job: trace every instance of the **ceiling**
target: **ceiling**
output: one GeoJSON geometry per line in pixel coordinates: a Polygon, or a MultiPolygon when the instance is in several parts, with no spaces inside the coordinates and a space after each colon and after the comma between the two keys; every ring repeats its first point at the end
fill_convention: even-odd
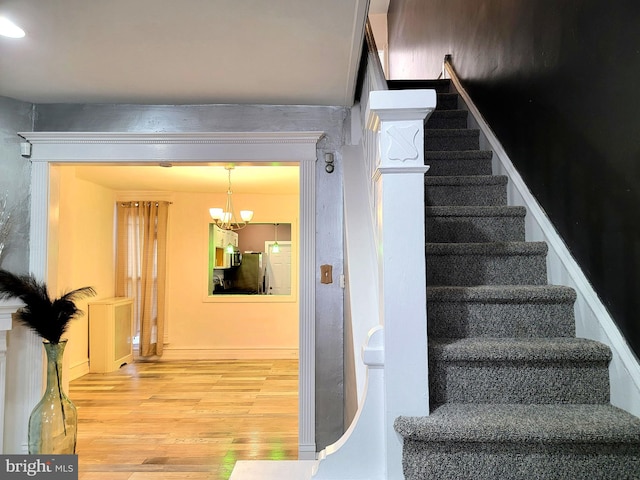
{"type": "MultiPolygon", "coordinates": [[[[0,95],[32,103],[119,103],[173,105],[180,104],[261,104],[350,106],[353,100],[364,21],[368,7],[372,13],[386,13],[389,0],[126,0],[91,1],[83,0],[0,0],[0,15],[7,17],[27,31],[23,39],[0,38],[0,95]]],[[[78,177],[120,190],[226,191],[227,173],[222,167],[116,167],[84,166],[77,169],[78,177]]],[[[242,166],[232,173],[234,192],[249,191],[298,193],[298,167],[267,168],[242,166]]]]}
{"type": "Polygon", "coordinates": [[[11,19],[27,32],[23,39],[0,38],[0,95],[34,103],[232,104],[237,103],[299,105],[352,105],[367,0],[118,0],[98,1],[76,0],[0,0],[0,14],[11,19]]]}

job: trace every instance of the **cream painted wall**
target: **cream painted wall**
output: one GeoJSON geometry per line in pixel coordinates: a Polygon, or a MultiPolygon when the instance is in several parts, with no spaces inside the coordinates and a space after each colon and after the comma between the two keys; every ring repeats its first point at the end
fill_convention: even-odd
{"type": "Polygon", "coordinates": [[[66,335],[69,340],[65,352],[65,362],[68,367],[69,381],[88,373],[88,350],[89,328],[87,302],[95,299],[108,298],[114,296],[114,223],[113,219],[115,196],[113,191],[77,178],[75,174],[75,168],[71,166],[59,167],[53,166],[56,172],[52,177],[57,185],[52,185],[52,197],[57,197],[58,202],[52,201],[52,218],[58,222],[58,237],[56,242],[50,242],[50,266],[48,284],[51,288],[50,295],[56,296],[73,289],[91,285],[98,292],[95,297],[79,300],[76,304],[85,314],[72,321],[66,335]]]}
{"type": "MultiPolygon", "coordinates": [[[[248,296],[238,303],[239,298],[225,299],[207,296],[208,238],[208,207],[224,204],[224,195],[181,193],[174,193],[170,214],[168,308],[168,344],[165,348],[165,356],[169,358],[232,358],[297,357],[298,343],[298,294],[297,265],[293,264],[293,298],[269,296],[248,296]]],[[[254,221],[258,223],[269,222],[292,223],[292,238],[295,249],[293,257],[297,258],[298,234],[299,199],[297,195],[252,195],[234,194],[234,205],[236,209],[249,208],[254,210],[254,221]]]]}
{"type": "Polygon", "coordinates": [[[368,18],[373,32],[376,45],[379,52],[383,52],[381,58],[381,62],[386,76],[388,76],[388,55],[389,49],[388,42],[387,13],[379,13],[377,14],[370,14],[368,18]]]}
{"type": "MultiPolygon", "coordinates": [[[[206,292],[208,225],[208,208],[224,203],[224,194],[161,192],[158,199],[171,198],[169,225],[169,243],[167,301],[167,323],[164,359],[190,358],[297,358],[299,321],[297,262],[292,266],[294,295],[274,301],[274,297],[249,298],[243,302],[207,298],[206,292]]],[[[49,262],[51,294],[56,295],[63,291],[89,285],[97,290],[96,300],[114,296],[114,204],[117,198],[134,198],[134,191],[123,194],[77,178],[74,166],[52,166],[52,221],[49,262]]],[[[250,195],[234,194],[234,204],[238,209],[246,207],[255,210],[254,222],[293,223],[292,239],[295,246],[294,256],[297,260],[299,204],[298,195],[250,195]]],[[[71,380],[88,372],[88,319],[85,315],[72,322],[67,335],[69,339],[65,359],[71,380]]],[[[79,301],[78,306],[86,312],[89,299],[79,301]]],[[[144,198],[149,198],[149,192],[144,192],[144,198]]]]}

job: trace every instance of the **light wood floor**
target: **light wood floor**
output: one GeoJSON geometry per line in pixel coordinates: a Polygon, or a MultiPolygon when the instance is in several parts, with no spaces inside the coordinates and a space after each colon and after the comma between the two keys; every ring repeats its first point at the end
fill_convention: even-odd
{"type": "Polygon", "coordinates": [[[71,382],[68,393],[78,410],[78,440],[79,480],[163,480],[186,479],[195,480],[228,479],[236,461],[242,459],[297,459],[298,429],[298,364],[296,360],[263,360],[257,361],[207,361],[134,363],[110,374],[89,374],[71,382]]]}

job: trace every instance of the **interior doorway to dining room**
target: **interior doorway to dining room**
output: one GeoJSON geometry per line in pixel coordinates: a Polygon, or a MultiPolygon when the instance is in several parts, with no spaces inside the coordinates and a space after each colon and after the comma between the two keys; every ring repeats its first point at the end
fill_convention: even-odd
{"type": "MultiPolygon", "coordinates": [[[[99,164],[117,163],[124,164],[158,164],[157,151],[154,145],[163,134],[151,134],[148,142],[144,134],[113,134],[99,135],[88,133],[60,133],[66,140],[61,144],[50,138],[59,134],[33,132],[23,135],[33,144],[38,144],[37,155],[32,155],[32,185],[33,189],[31,226],[34,245],[30,261],[31,269],[37,275],[45,277],[47,270],[58,271],[56,263],[60,259],[48,257],[50,247],[56,248],[60,237],[55,225],[49,225],[50,220],[55,224],[56,218],[50,216],[51,209],[50,200],[59,201],[59,193],[53,188],[49,191],[50,174],[55,175],[54,165],[86,163],[99,164]],[[116,145],[126,145],[126,151],[130,151],[132,143],[138,145],[139,157],[134,161],[118,157],[125,152],[116,145]],[[105,159],[104,151],[109,151],[110,158],[105,159]]],[[[314,204],[308,200],[314,198],[315,178],[315,143],[322,134],[317,132],[250,134],[259,138],[249,146],[226,138],[240,134],[168,134],[168,139],[163,144],[163,155],[175,155],[181,165],[215,161],[220,157],[221,144],[228,162],[229,151],[234,149],[260,151],[264,161],[272,162],[274,145],[280,157],[300,162],[300,216],[299,257],[312,259],[315,246],[314,204]],[[203,155],[202,143],[208,144],[212,137],[207,153],[203,155]],[[269,141],[263,142],[263,137],[269,137],[269,141]]],[[[299,290],[300,334],[299,384],[305,386],[300,388],[298,454],[304,458],[315,451],[313,412],[307,407],[313,404],[314,393],[312,312],[315,295],[312,282],[313,264],[301,260],[298,273],[301,282],[299,290]]],[[[36,374],[27,379],[26,397],[37,397],[40,385],[36,374]]]]}

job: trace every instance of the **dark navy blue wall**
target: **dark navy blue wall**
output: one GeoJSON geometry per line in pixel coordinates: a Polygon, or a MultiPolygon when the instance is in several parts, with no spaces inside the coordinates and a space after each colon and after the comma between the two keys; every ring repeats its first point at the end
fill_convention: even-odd
{"type": "Polygon", "coordinates": [[[463,82],[532,191],[548,214],[636,353],[640,355],[640,2],[634,0],[390,0],[389,17],[390,78],[436,78],[441,71],[444,54],[452,54],[453,63],[463,82]]]}

